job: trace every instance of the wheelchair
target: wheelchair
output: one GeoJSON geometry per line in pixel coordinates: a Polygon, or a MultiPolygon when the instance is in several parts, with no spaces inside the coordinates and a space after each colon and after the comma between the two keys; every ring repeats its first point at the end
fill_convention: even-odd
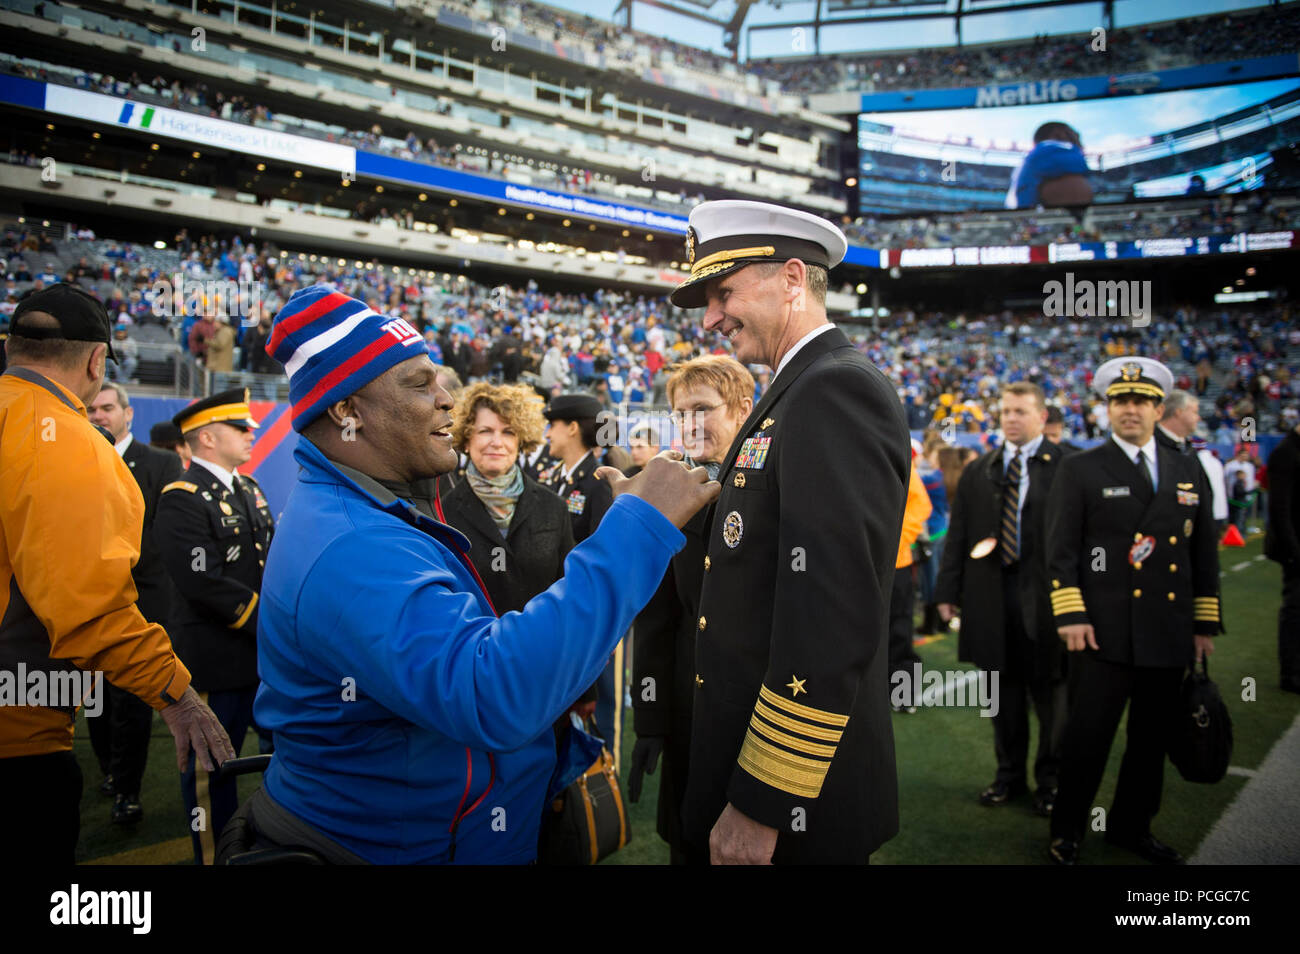
{"type": "MultiPolygon", "coordinates": [[[[320,854],[301,846],[274,844],[256,831],[250,819],[248,802],[244,802],[230,820],[220,834],[215,847],[214,865],[245,866],[322,865],[329,864],[320,854]]],[[[265,772],[274,755],[264,754],[226,760],[214,775],[214,779],[233,778],[240,775],[265,772]]]]}

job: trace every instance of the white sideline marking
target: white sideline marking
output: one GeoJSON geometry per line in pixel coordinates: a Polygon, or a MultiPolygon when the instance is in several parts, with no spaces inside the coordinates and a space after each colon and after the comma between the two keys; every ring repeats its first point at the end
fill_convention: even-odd
{"type": "Polygon", "coordinates": [[[1248,778],[1252,778],[1256,776],[1257,772],[1256,770],[1238,766],[1230,766],[1227,770],[1228,775],[1238,776],[1248,778]]]}

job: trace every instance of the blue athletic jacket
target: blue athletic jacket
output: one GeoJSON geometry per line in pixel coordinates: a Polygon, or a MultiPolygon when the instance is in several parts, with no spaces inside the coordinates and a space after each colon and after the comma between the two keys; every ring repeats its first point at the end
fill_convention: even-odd
{"type": "Polygon", "coordinates": [[[525,863],[534,859],[546,790],[556,762],[552,722],[598,677],[615,645],[660,583],[672,555],[686,542],[682,534],[653,507],[626,494],[615,500],[597,532],[568,554],[564,577],[518,612],[496,619],[466,560],[467,538],[389,494],[386,501],[344,474],[304,437],[294,455],[303,468],[280,521],[265,569],[258,624],[260,687],[254,708],[258,724],[274,732],[276,753],[263,785],[273,800],[365,859],[377,863],[525,863]]]}

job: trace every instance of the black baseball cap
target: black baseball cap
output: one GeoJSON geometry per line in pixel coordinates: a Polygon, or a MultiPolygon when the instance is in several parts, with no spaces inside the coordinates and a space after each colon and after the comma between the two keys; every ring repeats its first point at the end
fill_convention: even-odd
{"type": "Polygon", "coordinates": [[[108,344],[107,356],[116,362],[112,346],[112,325],[105,304],[78,286],[66,283],[57,283],[40,290],[30,291],[21,298],[11,317],[9,334],[32,339],[83,341],[108,344]],[[29,312],[43,312],[53,317],[57,323],[57,328],[24,327],[21,322],[23,316],[29,312]]]}

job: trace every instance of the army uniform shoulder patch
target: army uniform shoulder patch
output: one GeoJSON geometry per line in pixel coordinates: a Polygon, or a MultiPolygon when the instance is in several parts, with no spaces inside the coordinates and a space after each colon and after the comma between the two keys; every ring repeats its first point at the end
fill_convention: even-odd
{"type": "Polygon", "coordinates": [[[193,483],[185,481],[175,481],[163,487],[160,493],[165,493],[174,490],[184,490],[190,493],[196,493],[199,489],[197,485],[193,483]]]}

